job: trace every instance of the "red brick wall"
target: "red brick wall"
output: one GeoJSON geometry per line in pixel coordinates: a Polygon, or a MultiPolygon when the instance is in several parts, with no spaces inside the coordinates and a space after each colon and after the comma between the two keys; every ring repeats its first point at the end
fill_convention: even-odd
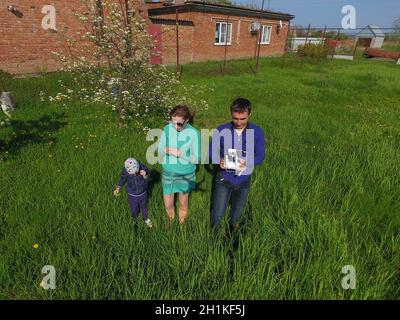
{"type": "MultiPolygon", "coordinates": [[[[215,28],[215,22],[227,22],[227,15],[208,13],[188,12],[190,13],[179,13],[178,20],[184,20],[193,21],[194,26],[179,26],[180,62],[185,63],[195,61],[224,60],[225,46],[219,46],[214,44],[215,28]]],[[[232,38],[231,45],[227,45],[226,52],[227,59],[235,59],[250,58],[255,57],[257,36],[250,33],[250,24],[254,21],[260,21],[263,25],[272,25],[272,30],[270,44],[262,44],[260,48],[260,56],[279,56],[283,54],[288,30],[287,25],[278,34],[277,29],[280,21],[262,19],[261,21],[255,18],[230,16],[229,21],[232,25],[232,38]]],[[[167,25],[163,25],[162,30],[162,40],[163,46],[162,61],[166,64],[172,64],[176,62],[176,45],[175,26],[167,25]]],[[[175,14],[167,14],[169,15],[156,16],[154,18],[175,19],[175,14]]],[[[287,20],[282,23],[287,24],[287,20]]]]}
{"type": "MultiPolygon", "coordinates": [[[[161,59],[163,64],[175,64],[177,59],[177,48],[176,25],[161,25],[161,38],[162,36],[161,59]]],[[[181,25],[178,27],[179,47],[179,63],[186,63],[194,61],[193,57],[194,53],[193,47],[194,35],[194,27],[192,26],[181,25]]],[[[172,17],[168,17],[169,20],[172,17]]],[[[181,18],[179,16],[179,21],[181,18]]]]}
{"type": "MultiPolygon", "coordinates": [[[[8,0],[0,2],[0,69],[13,74],[44,72],[56,70],[60,67],[53,58],[51,52],[63,50],[66,46],[60,35],[48,30],[43,30],[41,24],[44,16],[41,12],[43,5],[54,5],[56,13],[57,30],[61,33],[75,36],[78,31],[84,32],[83,27],[74,15],[75,12],[88,12],[87,8],[83,5],[81,0],[29,0],[8,0]],[[7,4],[14,4],[18,11],[18,15],[8,12],[7,4]]],[[[188,12],[179,14],[179,19],[192,21],[195,26],[179,26],[180,64],[195,61],[220,60],[224,59],[224,46],[214,46],[215,21],[226,21],[226,16],[209,13],[188,12]]],[[[231,17],[232,27],[232,45],[227,47],[227,58],[232,59],[253,57],[255,53],[256,38],[250,34],[249,24],[257,19],[241,17],[231,17]],[[240,20],[240,32],[238,40],[238,28],[240,20]]],[[[169,64],[176,64],[176,44],[175,25],[162,25],[162,42],[163,46],[162,63],[169,64]]],[[[280,55],[283,53],[287,32],[287,27],[277,35],[276,28],[278,21],[264,20],[263,23],[274,23],[270,45],[261,45],[260,56],[280,55]]],[[[168,19],[175,19],[175,14],[162,16],[168,19]]]]}
{"type": "MultiPolygon", "coordinates": [[[[59,70],[60,66],[53,57],[51,51],[60,52],[67,49],[66,43],[63,39],[64,36],[78,39],[81,37],[76,33],[79,32],[83,35],[85,31],[84,27],[75,15],[76,12],[81,14],[92,12],[82,0],[7,0],[5,1],[0,1],[0,70],[8,72],[12,74],[33,73],[59,70]],[[56,26],[58,33],[42,29],[42,19],[47,15],[41,13],[42,9],[44,5],[53,5],[56,10],[56,26]],[[7,4],[14,4],[18,12],[15,14],[7,11],[7,4]]],[[[86,50],[87,46],[82,46],[86,56],[91,56],[91,50],[86,50]]],[[[146,11],[144,7],[140,7],[141,1],[137,0],[138,5],[138,9],[146,11]]]]}
{"type": "Polygon", "coordinates": [[[42,72],[55,70],[60,67],[52,57],[51,51],[58,51],[65,45],[60,35],[49,30],[42,29],[42,20],[45,15],[41,13],[43,5],[53,5],[56,9],[56,23],[57,30],[66,34],[70,35],[82,29],[82,26],[74,15],[74,12],[78,11],[82,12],[86,9],[82,6],[82,1],[76,0],[62,1],[64,0],[31,0],[29,1],[23,0],[0,1],[0,69],[13,74],[42,72]],[[14,4],[18,10],[17,15],[7,11],[7,4],[14,4]]]}

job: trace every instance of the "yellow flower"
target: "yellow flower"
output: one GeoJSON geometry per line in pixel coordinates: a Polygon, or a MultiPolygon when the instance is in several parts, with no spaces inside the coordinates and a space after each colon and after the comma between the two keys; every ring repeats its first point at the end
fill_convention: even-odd
{"type": "Polygon", "coordinates": [[[39,248],[39,244],[35,243],[33,246],[33,248],[38,249],[39,248]]]}

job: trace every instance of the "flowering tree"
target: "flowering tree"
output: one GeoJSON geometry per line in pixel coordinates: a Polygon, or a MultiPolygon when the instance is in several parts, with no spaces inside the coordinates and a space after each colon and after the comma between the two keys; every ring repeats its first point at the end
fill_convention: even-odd
{"type": "Polygon", "coordinates": [[[64,91],[48,98],[52,101],[58,101],[74,97],[88,103],[100,103],[118,112],[120,127],[126,127],[126,119],[134,119],[135,125],[146,125],[146,119],[162,115],[166,116],[171,108],[177,103],[186,103],[197,109],[207,107],[205,100],[197,103],[191,94],[187,96],[188,88],[181,86],[181,95],[176,92],[177,85],[179,81],[174,73],[161,66],[153,66],[149,63],[154,47],[154,43],[146,28],[146,20],[138,13],[138,1],[130,0],[85,0],[89,13],[75,14],[82,23],[83,31],[77,33],[76,37],[64,37],[69,50],[53,54],[62,65],[62,70],[69,72],[73,75],[73,87],[60,83],[64,91]]]}

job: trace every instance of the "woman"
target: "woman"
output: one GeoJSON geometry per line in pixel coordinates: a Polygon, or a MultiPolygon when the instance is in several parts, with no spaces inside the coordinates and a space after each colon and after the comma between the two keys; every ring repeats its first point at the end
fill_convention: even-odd
{"type": "Polygon", "coordinates": [[[175,194],[179,193],[179,224],[184,223],[188,213],[188,202],[189,194],[196,186],[195,177],[196,164],[199,163],[201,146],[200,141],[200,132],[189,123],[193,118],[188,107],[184,105],[177,105],[170,113],[170,123],[164,127],[160,142],[158,146],[158,152],[163,156],[162,165],[163,169],[162,178],[162,183],[164,202],[165,208],[170,222],[172,222],[175,216],[175,194]]]}

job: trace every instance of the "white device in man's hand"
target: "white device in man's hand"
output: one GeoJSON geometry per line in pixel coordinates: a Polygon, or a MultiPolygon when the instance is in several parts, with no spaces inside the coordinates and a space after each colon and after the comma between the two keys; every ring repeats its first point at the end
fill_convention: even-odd
{"type": "Polygon", "coordinates": [[[237,150],[235,149],[228,149],[228,153],[225,156],[225,165],[226,169],[232,170],[236,170],[239,165],[237,153],[237,150]]]}
{"type": "Polygon", "coordinates": [[[235,174],[239,176],[245,171],[246,167],[245,163],[246,163],[244,158],[240,157],[238,153],[242,150],[232,149],[228,149],[228,151],[226,155],[225,156],[225,168],[229,170],[235,170],[235,174]]]}

